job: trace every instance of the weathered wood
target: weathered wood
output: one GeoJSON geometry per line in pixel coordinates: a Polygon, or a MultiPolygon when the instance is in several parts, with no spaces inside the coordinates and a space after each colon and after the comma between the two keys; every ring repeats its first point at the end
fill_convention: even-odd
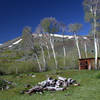
{"type": "Polygon", "coordinates": [[[58,80],[56,79],[51,78],[51,77],[44,81],[37,83],[39,84],[35,86],[30,89],[26,92],[24,93],[32,95],[30,94],[34,93],[43,93],[45,91],[63,91],[67,89],[67,87],[71,85],[75,86],[79,86],[81,85],[77,83],[76,80],[71,79],[73,78],[67,78],[69,79],[62,77],[58,76],[58,80]]]}

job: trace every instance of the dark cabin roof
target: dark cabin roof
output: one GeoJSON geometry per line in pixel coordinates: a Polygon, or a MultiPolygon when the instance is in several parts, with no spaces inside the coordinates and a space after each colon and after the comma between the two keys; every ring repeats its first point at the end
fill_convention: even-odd
{"type": "MultiPolygon", "coordinates": [[[[83,59],[79,59],[79,61],[82,60],[94,60],[96,58],[81,58],[83,59]]],[[[97,58],[100,60],[100,57],[97,58]]]]}

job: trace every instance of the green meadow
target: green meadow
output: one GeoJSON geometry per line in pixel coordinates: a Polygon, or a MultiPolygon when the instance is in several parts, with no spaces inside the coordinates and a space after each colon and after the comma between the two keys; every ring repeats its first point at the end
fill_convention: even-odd
{"type": "Polygon", "coordinates": [[[81,71],[75,70],[69,70],[67,71],[53,71],[38,73],[33,73],[32,71],[32,73],[37,76],[33,78],[33,77],[26,75],[30,73],[19,74],[17,75],[5,75],[0,77],[2,79],[7,79],[8,81],[12,81],[17,84],[16,85],[16,86],[10,89],[2,91],[0,91],[0,100],[100,100],[100,71],[89,71],[85,70],[81,71]],[[27,94],[20,94],[20,91],[25,89],[24,85],[26,84],[30,84],[34,86],[35,85],[39,82],[40,82],[46,79],[47,75],[56,78],[58,74],[59,75],[67,78],[70,77],[76,80],[77,80],[78,83],[80,83],[80,86],[77,87],[73,86],[68,87],[68,89],[64,91],[52,92],[48,92],[46,91],[42,94],[32,94],[31,96],[27,94]]]}

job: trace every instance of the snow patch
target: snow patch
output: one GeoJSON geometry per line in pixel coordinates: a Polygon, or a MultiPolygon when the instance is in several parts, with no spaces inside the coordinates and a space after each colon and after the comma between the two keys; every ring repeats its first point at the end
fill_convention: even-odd
{"type": "Polygon", "coordinates": [[[13,44],[7,47],[11,48],[14,44],[15,45],[21,42],[22,40],[23,39],[19,39],[19,40],[13,43],[11,43],[13,44]]]}
{"type": "MultiPolygon", "coordinates": [[[[60,34],[50,34],[51,37],[52,36],[60,38],[64,38],[62,37],[66,38],[71,39],[75,37],[72,35],[64,35],[64,36],[60,34]]],[[[49,35],[49,34],[39,34],[40,38],[41,37],[44,35],[50,36],[49,35]]],[[[89,39],[87,37],[83,37],[83,39],[89,39]]],[[[78,35],[77,38],[79,38],[78,35]]]]}
{"type": "Polygon", "coordinates": [[[87,37],[83,37],[83,39],[89,39],[87,37]]]}
{"type": "Polygon", "coordinates": [[[17,44],[23,40],[21,39],[20,39],[12,44],[15,44],[13,45],[17,44]]]}
{"type": "Polygon", "coordinates": [[[14,45],[10,45],[9,48],[10,48],[14,45]]]}
{"type": "MultiPolygon", "coordinates": [[[[70,39],[74,38],[74,36],[66,35],[62,36],[64,35],[56,34],[50,34],[50,36],[58,37],[59,38],[64,38],[62,37],[70,39]]],[[[44,35],[43,34],[39,34],[40,37],[44,35]]],[[[47,35],[49,35],[48,33],[47,35]]],[[[45,35],[46,35],[46,34],[45,33],[45,35]]]]}
{"type": "Polygon", "coordinates": [[[67,35],[68,39],[71,39],[75,37],[73,36],[68,36],[67,35]]]}
{"type": "Polygon", "coordinates": [[[52,36],[57,37],[61,37],[62,39],[63,35],[55,34],[49,34],[52,36]]]}

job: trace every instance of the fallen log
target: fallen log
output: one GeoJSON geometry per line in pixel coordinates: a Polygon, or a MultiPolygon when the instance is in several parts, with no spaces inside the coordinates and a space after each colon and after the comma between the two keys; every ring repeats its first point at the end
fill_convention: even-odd
{"type": "Polygon", "coordinates": [[[37,86],[33,87],[26,92],[24,93],[29,94],[40,92],[43,93],[43,87],[41,86],[37,86]]]}

